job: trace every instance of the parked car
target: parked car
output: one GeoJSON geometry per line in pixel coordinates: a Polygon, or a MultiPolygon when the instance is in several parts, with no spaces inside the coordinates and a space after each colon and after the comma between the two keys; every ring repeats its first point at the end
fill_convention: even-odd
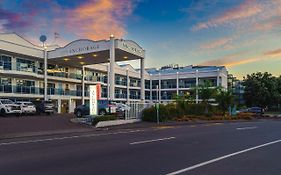
{"type": "Polygon", "coordinates": [[[36,112],[36,106],[31,102],[21,101],[19,102],[19,101],[15,103],[19,105],[20,105],[21,109],[23,114],[35,114],[36,112]]]}
{"type": "Polygon", "coordinates": [[[121,103],[116,103],[116,112],[118,117],[125,118],[125,115],[128,110],[129,112],[131,107],[125,104],[121,103]]]}
{"type": "Polygon", "coordinates": [[[264,109],[259,107],[250,107],[252,108],[248,108],[247,112],[258,114],[263,114],[264,113],[264,109]]]}
{"type": "Polygon", "coordinates": [[[20,105],[14,103],[12,100],[8,99],[0,99],[0,112],[1,116],[6,116],[8,114],[15,114],[20,115],[22,112],[20,105]]]}
{"type": "MultiPolygon", "coordinates": [[[[116,113],[116,105],[111,102],[112,101],[104,100],[98,100],[98,114],[101,115],[116,113]]],[[[82,117],[86,115],[89,115],[90,113],[90,109],[89,104],[83,104],[85,105],[81,105],[77,106],[74,110],[74,114],[77,116],[75,117],[82,117]]]]}
{"type": "Polygon", "coordinates": [[[43,101],[36,106],[36,109],[37,113],[42,114],[40,113],[53,114],[55,111],[55,107],[51,100],[47,100],[49,101],[43,101]]]}

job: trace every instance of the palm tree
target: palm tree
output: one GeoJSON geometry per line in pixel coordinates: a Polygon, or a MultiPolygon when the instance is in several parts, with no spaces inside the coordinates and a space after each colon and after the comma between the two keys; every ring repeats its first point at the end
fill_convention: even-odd
{"type": "Polygon", "coordinates": [[[222,109],[223,115],[224,117],[225,115],[225,114],[228,109],[234,102],[234,97],[231,91],[228,91],[224,89],[220,88],[219,88],[216,96],[215,97],[216,102],[217,102],[220,109],[221,111],[222,109]]]}

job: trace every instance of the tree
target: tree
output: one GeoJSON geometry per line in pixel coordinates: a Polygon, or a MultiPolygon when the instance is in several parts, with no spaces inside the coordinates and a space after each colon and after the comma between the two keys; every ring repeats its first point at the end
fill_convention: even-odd
{"type": "Polygon", "coordinates": [[[215,99],[218,104],[219,109],[222,110],[223,114],[224,117],[227,111],[229,107],[229,106],[233,105],[234,101],[234,97],[231,91],[228,91],[224,89],[220,88],[219,88],[215,97],[215,99]]]}
{"type": "Polygon", "coordinates": [[[247,76],[246,79],[244,76],[244,80],[243,85],[245,87],[244,92],[244,98],[247,106],[258,106],[264,108],[273,105],[276,101],[280,93],[278,93],[277,88],[276,78],[271,75],[270,73],[266,72],[264,73],[258,72],[247,76]]]}
{"type": "Polygon", "coordinates": [[[208,113],[209,100],[215,97],[217,90],[217,88],[216,87],[212,87],[212,83],[209,81],[207,81],[197,87],[198,95],[199,95],[199,99],[203,100],[202,101],[201,103],[203,103],[205,107],[205,114],[209,114],[208,113]]]}

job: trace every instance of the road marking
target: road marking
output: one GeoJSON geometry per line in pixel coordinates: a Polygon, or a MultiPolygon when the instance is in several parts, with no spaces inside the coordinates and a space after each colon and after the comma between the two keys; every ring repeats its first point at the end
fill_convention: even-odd
{"type": "Polygon", "coordinates": [[[249,127],[235,128],[238,130],[247,130],[256,129],[258,127],[256,126],[253,126],[249,127]]]}
{"type": "Polygon", "coordinates": [[[191,166],[177,171],[172,172],[168,174],[165,175],[175,175],[179,174],[195,169],[206,165],[211,164],[218,161],[232,157],[240,154],[248,152],[254,150],[271,145],[281,142],[281,139],[278,140],[270,142],[260,145],[243,150],[226,155],[207,161],[191,166]]]}
{"type": "Polygon", "coordinates": [[[168,140],[175,139],[175,137],[166,137],[168,138],[164,138],[149,140],[134,142],[130,143],[130,145],[132,145],[141,144],[154,142],[168,140]]]}
{"type": "Polygon", "coordinates": [[[142,132],[146,130],[132,130],[130,131],[122,131],[111,133],[92,134],[80,135],[69,136],[61,137],[48,138],[44,139],[28,140],[18,141],[10,142],[6,142],[0,143],[0,146],[14,145],[21,144],[35,143],[42,142],[52,141],[59,140],[73,139],[78,138],[96,137],[101,136],[111,135],[124,134],[131,133],[142,132]]]}

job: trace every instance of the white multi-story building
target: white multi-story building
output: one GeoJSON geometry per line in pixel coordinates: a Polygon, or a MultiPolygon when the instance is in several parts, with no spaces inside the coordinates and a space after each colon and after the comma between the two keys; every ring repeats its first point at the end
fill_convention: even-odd
{"type": "Polygon", "coordinates": [[[144,64],[145,56],[145,50],[133,41],[129,40],[116,39],[112,36],[107,40],[95,41],[82,39],[74,41],[63,47],[55,46],[40,47],[33,44],[15,33],[8,34],[0,34],[0,98],[9,98],[13,100],[30,100],[30,101],[46,99],[50,99],[56,104],[59,113],[73,112],[76,106],[83,103],[89,99],[88,89],[90,84],[91,85],[100,83],[102,88],[102,99],[127,102],[132,101],[156,101],[156,91],[160,94],[159,98],[161,102],[171,100],[172,94],[180,94],[187,90],[191,87],[198,84],[205,79],[209,79],[219,86],[227,87],[227,72],[225,67],[208,67],[190,66],[181,68],[149,69],[145,70],[144,64]],[[140,69],[136,70],[130,65],[120,65],[121,61],[140,60],[140,69]],[[44,69],[45,59],[46,57],[47,69],[44,69]],[[158,84],[159,91],[155,88],[158,84]]]}

